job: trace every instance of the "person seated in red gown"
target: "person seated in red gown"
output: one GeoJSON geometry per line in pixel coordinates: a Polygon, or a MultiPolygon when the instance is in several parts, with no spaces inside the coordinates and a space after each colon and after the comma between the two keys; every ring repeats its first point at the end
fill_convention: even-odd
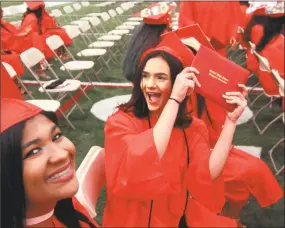
{"type": "Polygon", "coordinates": [[[41,227],[69,228],[74,227],[83,228],[92,228],[99,227],[84,208],[74,196],[78,189],[78,183],[75,172],[75,147],[71,141],[63,134],[58,125],[55,113],[51,112],[46,112],[39,108],[22,100],[7,98],[1,98],[1,197],[1,206],[6,209],[1,211],[1,227],[18,228],[41,227]]]}
{"type": "MultiPolygon", "coordinates": [[[[68,46],[72,43],[72,39],[68,35],[64,29],[57,23],[53,17],[49,15],[45,9],[45,5],[43,1],[35,1],[37,2],[30,1],[26,1],[27,6],[28,6],[27,10],[24,14],[22,20],[22,26],[30,26],[32,29],[32,31],[40,35],[45,45],[44,52],[46,59],[52,59],[54,56],[52,50],[50,50],[45,41],[49,36],[56,35],[60,36],[64,42],[65,45],[68,46]]],[[[62,59],[68,59],[69,57],[68,53],[64,51],[64,48],[60,48],[57,52],[62,59]]]]}
{"type": "MultiPolygon", "coordinates": [[[[17,28],[8,21],[3,20],[3,12],[2,7],[0,13],[1,19],[1,61],[9,63],[16,71],[18,76],[21,76],[24,72],[24,68],[20,60],[19,55],[30,48],[34,47],[38,49],[43,52],[44,48],[44,44],[40,37],[36,33],[32,32],[32,28],[29,26],[22,26],[19,28],[17,28]]],[[[48,78],[44,71],[44,68],[39,64],[36,70],[37,76],[44,78],[48,78]]]]}
{"type": "Polygon", "coordinates": [[[253,48],[255,48],[256,52],[267,59],[272,69],[277,70],[280,76],[284,79],[284,34],[282,34],[285,25],[284,6],[282,11],[276,11],[272,12],[271,5],[258,9],[248,16],[247,23],[244,29],[244,33],[242,38],[242,42],[247,48],[247,66],[253,73],[257,75],[260,83],[264,90],[266,94],[271,95],[280,95],[278,84],[272,74],[266,70],[260,69],[259,61],[251,51],[251,46],[250,48],[249,42],[253,43],[253,48]]]}

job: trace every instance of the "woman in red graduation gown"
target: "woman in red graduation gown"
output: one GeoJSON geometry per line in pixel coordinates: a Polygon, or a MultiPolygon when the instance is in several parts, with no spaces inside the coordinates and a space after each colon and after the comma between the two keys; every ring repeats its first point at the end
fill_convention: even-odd
{"type": "Polygon", "coordinates": [[[68,228],[75,227],[94,228],[98,226],[83,207],[74,196],[78,189],[78,182],[75,173],[75,148],[72,142],[64,136],[57,124],[56,113],[46,112],[35,106],[21,100],[3,98],[1,101],[1,206],[6,209],[1,211],[1,227],[13,228],[42,227],[68,228]]]}
{"type": "MultiPolygon", "coordinates": [[[[47,59],[52,59],[54,56],[53,52],[48,47],[45,42],[46,38],[47,38],[52,35],[57,35],[61,37],[67,47],[69,45],[72,43],[72,39],[67,35],[66,31],[57,24],[53,17],[49,15],[45,9],[45,5],[44,2],[40,1],[33,2],[31,1],[26,1],[27,6],[28,5],[27,11],[23,16],[22,23],[22,27],[31,26],[33,32],[34,32],[40,35],[42,39],[45,44],[44,54],[47,59]]],[[[60,50],[61,53],[59,53],[62,58],[67,58],[67,53],[63,52],[63,50],[60,50]]]]}
{"type": "MultiPolygon", "coordinates": [[[[30,26],[22,26],[19,28],[17,28],[9,22],[2,19],[3,11],[1,8],[1,61],[9,63],[16,71],[18,76],[21,76],[24,72],[24,68],[20,60],[19,55],[30,48],[34,47],[38,49],[42,52],[44,51],[44,45],[43,41],[40,36],[33,32],[30,26]]],[[[38,76],[44,78],[49,78],[45,73],[40,65],[39,65],[36,71],[38,76]]]]}
{"type": "Polygon", "coordinates": [[[180,3],[179,13],[179,27],[182,27],[193,24],[198,23],[207,36],[210,40],[213,46],[221,55],[226,56],[226,46],[234,42],[234,37],[236,37],[237,29],[240,22],[241,17],[241,13],[240,3],[237,1],[223,1],[219,2],[215,1],[206,2],[192,1],[184,1],[180,3]]]}
{"type": "Polygon", "coordinates": [[[276,13],[269,13],[267,7],[261,8],[248,15],[247,24],[245,25],[244,34],[241,41],[242,44],[247,47],[247,63],[248,67],[253,73],[257,75],[260,83],[264,90],[266,94],[271,95],[279,95],[279,89],[278,84],[273,77],[272,74],[261,68],[258,60],[251,51],[251,49],[248,42],[252,42],[255,47],[255,49],[259,54],[267,59],[270,65],[271,69],[274,69],[278,71],[280,76],[284,79],[284,34],[282,34],[282,29],[284,29],[284,23],[285,19],[284,12],[284,5],[283,7],[283,11],[273,11],[276,13]]]}
{"type": "Polygon", "coordinates": [[[197,71],[192,67],[183,69],[183,53],[178,53],[171,48],[175,40],[172,43],[147,52],[142,59],[141,65],[137,72],[131,99],[128,103],[120,106],[118,111],[108,118],[105,127],[105,142],[107,193],[107,200],[103,218],[103,226],[130,227],[178,227],[186,216],[186,224],[191,227],[224,227],[237,226],[236,221],[216,214],[220,210],[224,203],[223,181],[221,175],[228,156],[237,122],[246,105],[246,101],[242,93],[238,92],[224,97],[229,103],[237,103],[237,107],[234,112],[227,115],[221,135],[212,152],[210,152],[210,147],[206,125],[201,120],[190,116],[186,113],[187,93],[192,92],[195,84],[200,86],[196,78],[197,71]]]}

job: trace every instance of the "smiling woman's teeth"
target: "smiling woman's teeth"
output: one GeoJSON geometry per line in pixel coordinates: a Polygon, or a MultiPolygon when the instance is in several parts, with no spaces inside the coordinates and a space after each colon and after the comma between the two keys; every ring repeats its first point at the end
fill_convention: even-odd
{"type": "Polygon", "coordinates": [[[48,179],[48,181],[52,181],[58,179],[63,176],[69,174],[71,170],[70,169],[70,165],[67,169],[59,173],[54,175],[48,179]]]}

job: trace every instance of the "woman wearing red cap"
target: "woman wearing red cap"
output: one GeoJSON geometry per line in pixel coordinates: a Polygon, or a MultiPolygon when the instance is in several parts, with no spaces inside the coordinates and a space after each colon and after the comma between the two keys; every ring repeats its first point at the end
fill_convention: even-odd
{"type": "Polygon", "coordinates": [[[148,49],[157,46],[160,40],[160,35],[167,31],[171,31],[171,7],[165,4],[156,4],[152,4],[150,8],[145,9],[141,11],[140,16],[143,17],[143,23],[136,28],[133,35],[128,43],[127,49],[124,56],[122,69],[124,77],[129,81],[134,82],[134,78],[135,72],[139,65],[140,58],[143,52],[148,49]]]}
{"type": "MultiPolygon", "coordinates": [[[[72,43],[72,39],[67,35],[66,31],[57,24],[53,17],[50,16],[45,9],[45,5],[44,2],[40,1],[33,2],[31,1],[26,1],[26,3],[28,7],[26,12],[23,16],[22,21],[22,26],[25,27],[31,27],[33,32],[34,32],[40,35],[45,45],[44,53],[46,58],[51,60],[54,56],[53,52],[49,48],[46,44],[45,42],[48,37],[52,35],[57,35],[61,37],[67,47],[69,45],[72,43]]],[[[62,50],[58,50],[60,51],[59,55],[64,59],[65,59],[69,58],[68,54],[62,50]]]]}
{"type": "MultiPolygon", "coordinates": [[[[239,219],[241,211],[247,202],[250,196],[254,196],[262,207],[266,207],[272,205],[282,198],[283,192],[276,179],[267,165],[262,160],[234,147],[232,147],[229,153],[229,157],[223,171],[225,187],[225,195],[227,202],[232,206],[224,208],[223,213],[228,216],[239,219]]],[[[208,129],[211,148],[214,147],[218,139],[223,128],[223,125],[227,115],[226,111],[221,107],[199,95],[192,91],[188,104],[189,108],[193,115],[203,120],[206,124],[208,129]]],[[[199,34],[195,34],[196,30],[192,31],[193,28],[190,27],[186,28],[182,28],[186,31],[180,34],[180,29],[175,32],[179,35],[193,34],[191,36],[196,37],[198,41],[206,40],[201,38],[199,34]]],[[[203,45],[208,45],[204,41],[203,45]]],[[[147,40],[143,41],[147,44],[147,40]]],[[[182,38],[189,38],[187,37],[179,37],[182,38]]],[[[194,50],[191,51],[195,54],[194,50]]],[[[187,65],[191,65],[191,61],[190,63],[187,65]]]]}
{"type": "Polygon", "coordinates": [[[230,227],[237,226],[236,221],[222,216],[217,215],[223,204],[223,182],[221,174],[227,159],[238,118],[246,106],[246,100],[243,94],[239,92],[235,92],[223,97],[228,103],[237,104],[237,108],[226,116],[223,131],[211,154],[207,129],[204,122],[186,113],[187,95],[193,91],[194,87],[200,85],[195,75],[199,74],[196,69],[189,67],[183,69],[183,65],[188,48],[178,53],[172,49],[179,40],[171,39],[171,43],[160,43],[157,48],[147,51],[142,57],[140,66],[135,76],[134,87],[130,101],[120,106],[118,111],[108,118],[105,127],[105,141],[107,193],[107,199],[103,219],[103,226],[110,227],[179,227],[230,227]]]}
{"type": "Polygon", "coordinates": [[[14,228],[39,227],[94,228],[98,226],[83,207],[74,196],[78,189],[78,182],[75,173],[75,148],[72,142],[64,136],[57,124],[56,113],[46,112],[30,104],[20,100],[3,98],[1,101],[1,205],[6,210],[1,210],[1,227],[14,228]]]}

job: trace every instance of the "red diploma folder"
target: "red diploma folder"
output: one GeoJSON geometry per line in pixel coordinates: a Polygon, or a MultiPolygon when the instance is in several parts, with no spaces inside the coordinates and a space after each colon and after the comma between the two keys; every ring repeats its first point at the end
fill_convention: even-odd
{"type": "Polygon", "coordinates": [[[241,91],[237,84],[246,84],[250,72],[226,58],[220,55],[214,51],[202,45],[201,46],[194,59],[192,63],[192,67],[196,68],[200,73],[197,77],[202,87],[195,87],[196,92],[200,94],[206,98],[216,103],[228,111],[232,111],[236,108],[236,104],[230,104],[226,103],[222,95],[228,92],[241,91]]]}

